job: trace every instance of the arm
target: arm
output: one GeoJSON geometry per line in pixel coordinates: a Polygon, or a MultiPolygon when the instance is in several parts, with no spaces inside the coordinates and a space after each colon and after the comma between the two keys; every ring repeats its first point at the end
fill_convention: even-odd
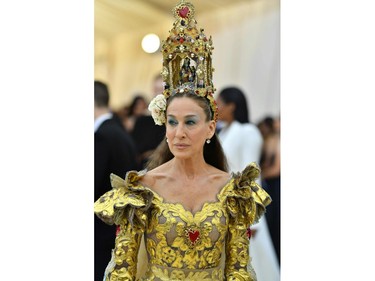
{"type": "Polygon", "coordinates": [[[115,224],[120,226],[120,230],[115,241],[115,247],[112,254],[112,259],[109,263],[105,275],[105,281],[131,281],[136,280],[137,266],[137,258],[141,240],[147,224],[148,210],[152,204],[153,194],[142,186],[135,186],[139,178],[139,173],[132,171],[127,173],[125,181],[121,178],[111,173],[111,182],[113,189],[102,196],[94,203],[94,211],[99,218],[110,225],[115,224]]]}
{"type": "Polygon", "coordinates": [[[113,251],[113,255],[112,259],[114,260],[109,269],[108,267],[108,273],[105,278],[106,281],[116,280],[131,281],[135,280],[136,275],[137,271],[137,258],[143,232],[135,227],[134,228],[129,222],[127,225],[121,226],[120,231],[115,241],[115,247],[113,251]]]}
{"type": "Polygon", "coordinates": [[[242,173],[238,173],[234,175],[234,181],[233,188],[228,194],[226,203],[229,215],[228,231],[226,239],[226,265],[225,272],[226,280],[239,281],[256,281],[256,275],[250,264],[251,259],[249,253],[249,239],[247,235],[247,228],[257,222],[258,222],[260,217],[264,214],[266,206],[271,203],[271,198],[255,181],[259,176],[260,171],[258,166],[253,162],[246,167],[242,173]]]}
{"type": "Polygon", "coordinates": [[[247,272],[247,265],[250,259],[249,252],[249,239],[247,235],[247,227],[245,223],[240,221],[236,222],[232,217],[230,220],[226,242],[226,261],[225,272],[226,280],[235,281],[256,281],[256,277],[255,272],[247,272]]]}

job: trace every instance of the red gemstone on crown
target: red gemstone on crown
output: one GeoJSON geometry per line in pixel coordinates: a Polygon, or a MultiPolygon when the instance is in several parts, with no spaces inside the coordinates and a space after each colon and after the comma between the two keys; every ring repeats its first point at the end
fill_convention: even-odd
{"type": "Polygon", "coordinates": [[[188,13],[189,13],[189,8],[185,6],[185,7],[182,8],[178,10],[179,15],[183,18],[186,18],[188,13]]]}
{"type": "Polygon", "coordinates": [[[195,243],[198,238],[199,238],[199,234],[200,234],[198,230],[193,231],[191,230],[188,231],[189,238],[192,243],[195,243]]]}

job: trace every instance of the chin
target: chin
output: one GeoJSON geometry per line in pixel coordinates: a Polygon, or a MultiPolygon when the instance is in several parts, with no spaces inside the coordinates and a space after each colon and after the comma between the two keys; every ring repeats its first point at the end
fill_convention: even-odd
{"type": "Polygon", "coordinates": [[[172,150],[172,154],[173,154],[175,158],[182,159],[187,159],[192,157],[193,156],[191,152],[185,151],[174,150],[173,152],[172,150]]]}

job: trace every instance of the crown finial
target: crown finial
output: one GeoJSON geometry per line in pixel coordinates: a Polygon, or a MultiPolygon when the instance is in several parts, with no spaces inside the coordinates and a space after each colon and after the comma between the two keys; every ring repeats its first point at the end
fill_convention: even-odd
{"type": "Polygon", "coordinates": [[[181,0],[172,10],[175,20],[166,40],[163,40],[162,45],[163,67],[161,73],[164,84],[164,89],[163,94],[158,96],[151,102],[149,107],[156,124],[162,125],[165,121],[166,100],[172,95],[186,91],[192,91],[197,95],[207,99],[211,108],[212,116],[212,120],[217,120],[217,106],[213,95],[215,90],[212,80],[212,74],[214,70],[212,66],[212,59],[211,59],[213,47],[211,37],[207,38],[203,28],[198,29],[196,25],[197,23],[194,17],[195,13],[195,8],[191,3],[181,0]]]}
{"type": "Polygon", "coordinates": [[[211,57],[213,48],[212,42],[212,38],[207,38],[203,28],[198,29],[196,25],[195,14],[195,8],[191,3],[183,0],[172,9],[175,21],[167,39],[162,42],[163,68],[161,73],[164,80],[165,88],[163,95],[167,98],[172,95],[185,89],[190,89],[200,96],[205,97],[209,100],[213,115],[213,119],[217,120],[217,107],[213,97],[214,89],[212,81],[212,74],[213,70],[211,57]]]}

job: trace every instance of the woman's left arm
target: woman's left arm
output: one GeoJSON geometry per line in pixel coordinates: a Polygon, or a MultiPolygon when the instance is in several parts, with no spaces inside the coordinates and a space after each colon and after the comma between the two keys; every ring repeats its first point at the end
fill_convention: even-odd
{"type": "Polygon", "coordinates": [[[230,220],[226,242],[226,263],[225,272],[226,280],[230,281],[257,281],[256,277],[255,272],[247,272],[247,266],[250,258],[249,251],[249,239],[247,233],[247,226],[244,221],[237,221],[233,218],[230,218],[230,220]]]}
{"type": "Polygon", "coordinates": [[[258,221],[265,211],[265,207],[271,203],[271,197],[254,181],[259,177],[260,169],[255,163],[251,163],[244,169],[242,173],[238,173],[234,175],[233,189],[228,191],[226,203],[229,216],[228,231],[226,239],[226,263],[225,272],[226,280],[239,281],[256,281],[257,279],[254,270],[248,271],[247,266],[251,258],[249,252],[249,237],[246,229],[258,221]]]}

